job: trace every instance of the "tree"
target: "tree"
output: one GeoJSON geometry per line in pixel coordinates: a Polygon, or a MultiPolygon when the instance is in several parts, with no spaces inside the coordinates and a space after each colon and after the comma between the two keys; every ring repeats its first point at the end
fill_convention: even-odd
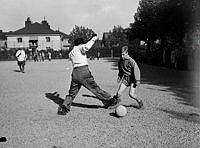
{"type": "Polygon", "coordinates": [[[119,46],[127,45],[128,43],[127,36],[124,29],[120,26],[114,26],[114,27],[111,33],[111,41],[112,45],[119,46]]]}
{"type": "Polygon", "coordinates": [[[138,38],[146,42],[148,49],[148,51],[150,51],[154,41],[158,38],[159,26],[159,17],[158,19],[159,10],[157,9],[158,3],[156,0],[152,1],[153,0],[143,0],[139,2],[139,6],[137,10],[137,12],[134,16],[135,21],[134,23],[130,23],[130,28],[127,33],[128,37],[129,40],[133,40],[137,38],[138,38]]]}
{"type": "Polygon", "coordinates": [[[178,44],[182,45],[182,41],[185,33],[189,30],[192,24],[192,19],[193,11],[195,7],[196,0],[141,0],[136,14],[134,16],[135,22],[130,24],[129,34],[128,35],[129,39],[135,38],[138,37],[143,40],[148,44],[150,44],[154,41],[158,39],[162,39],[165,37],[172,39],[172,41],[177,42],[177,38],[178,40],[178,44]]]}
{"type": "Polygon", "coordinates": [[[156,48],[155,47],[155,41],[160,37],[158,36],[160,31],[159,28],[160,23],[159,16],[159,11],[158,6],[160,1],[156,0],[141,0],[139,3],[139,8],[138,6],[137,12],[134,16],[135,21],[134,23],[130,23],[130,27],[127,30],[127,34],[129,42],[136,39],[143,40],[146,44],[147,48],[146,49],[146,53],[145,57],[146,61],[152,60],[151,59],[153,50],[158,49],[156,48]]]}
{"type": "Polygon", "coordinates": [[[118,25],[119,26],[114,26],[114,27],[111,32],[110,30],[108,34],[110,36],[106,38],[107,41],[105,42],[108,42],[110,47],[115,46],[120,46],[127,45],[128,43],[128,41],[127,36],[125,32],[126,30],[122,28],[122,27],[118,25]]]}
{"type": "Polygon", "coordinates": [[[137,12],[134,16],[135,21],[134,23],[130,23],[130,27],[127,30],[127,35],[129,40],[134,40],[132,39],[138,38],[145,41],[147,45],[147,52],[145,53],[151,52],[151,49],[154,49],[155,43],[156,40],[160,40],[160,48],[157,49],[163,50],[163,48],[168,46],[169,45],[175,47],[179,47],[183,46],[183,39],[185,35],[191,27],[193,23],[192,22],[193,18],[192,16],[196,10],[195,11],[196,7],[197,0],[141,0],[139,3],[139,8],[138,6],[137,12]]]}
{"type": "Polygon", "coordinates": [[[96,33],[91,29],[81,26],[80,27],[76,25],[75,26],[71,32],[70,31],[69,37],[70,35],[69,42],[69,43],[73,44],[74,40],[81,37],[82,38],[86,41],[87,41],[91,38],[92,34],[96,33]]]}

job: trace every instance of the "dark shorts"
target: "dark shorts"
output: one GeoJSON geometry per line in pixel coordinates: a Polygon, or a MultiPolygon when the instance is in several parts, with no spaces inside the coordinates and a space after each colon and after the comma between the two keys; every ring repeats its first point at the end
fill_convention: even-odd
{"type": "Polygon", "coordinates": [[[17,61],[17,64],[20,66],[24,66],[25,65],[25,61],[17,61]]]}
{"type": "Polygon", "coordinates": [[[138,85],[136,85],[136,81],[133,77],[132,79],[131,76],[123,76],[122,79],[122,83],[128,87],[133,83],[134,84],[133,86],[134,88],[138,85]]]}

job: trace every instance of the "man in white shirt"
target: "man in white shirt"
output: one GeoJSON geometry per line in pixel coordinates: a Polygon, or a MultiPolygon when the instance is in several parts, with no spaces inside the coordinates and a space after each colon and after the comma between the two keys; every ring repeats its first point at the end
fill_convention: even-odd
{"type": "Polygon", "coordinates": [[[76,39],[74,43],[75,45],[69,54],[69,59],[71,60],[73,68],[72,77],[70,88],[68,94],[65,99],[63,103],[63,104],[58,107],[58,114],[61,115],[66,115],[70,110],[71,105],[75,97],[79,91],[81,87],[82,86],[83,86],[89,90],[95,95],[96,95],[99,100],[101,100],[104,105],[105,108],[113,108],[117,106],[117,105],[120,101],[119,99],[115,97],[111,97],[111,95],[105,91],[100,88],[95,81],[88,67],[87,57],[86,52],[92,47],[94,43],[97,39],[97,35],[95,33],[90,40],[86,43],[83,42],[85,41],[81,38],[76,39]]]}
{"type": "Polygon", "coordinates": [[[24,70],[26,57],[25,50],[24,52],[23,48],[19,48],[17,52],[16,53],[17,63],[19,67],[21,72],[24,73],[24,70]]]}

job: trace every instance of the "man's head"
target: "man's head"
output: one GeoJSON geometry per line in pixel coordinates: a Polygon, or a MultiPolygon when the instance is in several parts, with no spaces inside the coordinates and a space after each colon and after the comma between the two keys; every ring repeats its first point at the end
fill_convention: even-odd
{"type": "Polygon", "coordinates": [[[128,46],[123,46],[121,50],[121,55],[122,59],[124,59],[128,58],[129,54],[128,56],[128,46]]]}
{"type": "Polygon", "coordinates": [[[19,50],[23,50],[23,46],[21,44],[18,49],[19,50]]]}
{"type": "Polygon", "coordinates": [[[84,44],[85,43],[83,39],[84,38],[77,38],[76,40],[75,38],[74,45],[77,46],[81,44],[84,44]]]}

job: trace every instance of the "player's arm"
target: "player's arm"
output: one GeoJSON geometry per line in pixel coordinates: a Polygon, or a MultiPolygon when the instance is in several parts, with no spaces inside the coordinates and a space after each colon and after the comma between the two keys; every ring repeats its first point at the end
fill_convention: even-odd
{"type": "Polygon", "coordinates": [[[21,52],[21,53],[23,57],[25,60],[26,61],[27,56],[24,50],[21,52]]]}
{"type": "Polygon", "coordinates": [[[123,75],[123,71],[120,64],[120,60],[119,59],[118,66],[118,77],[117,82],[120,82],[121,78],[122,80],[123,75]]]}
{"type": "Polygon", "coordinates": [[[81,50],[82,52],[86,52],[87,51],[92,47],[94,43],[97,39],[97,35],[95,34],[93,35],[92,36],[92,37],[87,43],[82,45],[81,50]]]}
{"type": "Polygon", "coordinates": [[[137,85],[141,84],[140,83],[141,78],[140,74],[140,70],[136,62],[134,61],[136,60],[130,59],[132,66],[134,74],[134,75],[137,85]]]}
{"type": "Polygon", "coordinates": [[[22,53],[18,50],[16,53],[16,57],[19,57],[21,54],[22,53]]]}

